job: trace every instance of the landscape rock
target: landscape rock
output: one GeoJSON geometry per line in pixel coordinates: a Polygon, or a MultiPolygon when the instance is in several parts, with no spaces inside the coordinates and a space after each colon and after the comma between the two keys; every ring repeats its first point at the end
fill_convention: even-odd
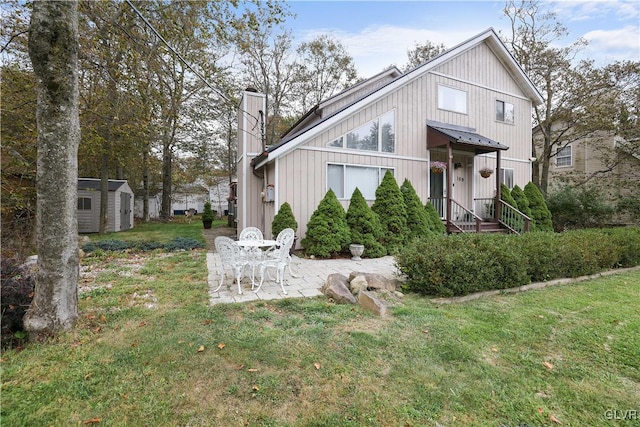
{"type": "Polygon", "coordinates": [[[387,290],[393,292],[396,290],[396,280],[390,279],[380,274],[376,274],[357,272],[352,272],[349,277],[349,281],[351,282],[357,277],[364,277],[367,282],[367,290],[387,290]]]}
{"type": "Polygon", "coordinates": [[[337,273],[329,275],[324,285],[321,290],[321,292],[334,300],[337,304],[354,304],[357,302],[348,287],[349,283],[347,276],[337,273]]]}
{"type": "Polygon", "coordinates": [[[349,287],[353,295],[356,295],[362,291],[366,291],[368,287],[368,283],[365,277],[363,276],[356,276],[356,277],[349,281],[349,287]]]}
{"type": "Polygon", "coordinates": [[[383,317],[387,315],[387,304],[376,297],[373,293],[366,291],[361,291],[358,295],[358,301],[359,305],[368,310],[379,316],[383,317]]]}

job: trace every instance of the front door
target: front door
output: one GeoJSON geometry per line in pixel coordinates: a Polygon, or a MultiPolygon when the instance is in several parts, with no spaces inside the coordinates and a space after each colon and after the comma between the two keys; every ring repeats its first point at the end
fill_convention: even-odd
{"type": "Polygon", "coordinates": [[[435,173],[432,171],[430,171],[430,198],[431,202],[434,206],[442,219],[445,217],[446,209],[445,199],[447,195],[446,194],[446,171],[443,173],[435,173]]]}

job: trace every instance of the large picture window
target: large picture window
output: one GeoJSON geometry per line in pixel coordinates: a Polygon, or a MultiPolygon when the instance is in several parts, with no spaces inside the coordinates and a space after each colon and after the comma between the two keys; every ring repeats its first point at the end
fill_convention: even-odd
{"type": "Polygon", "coordinates": [[[556,157],[556,166],[562,167],[565,166],[572,166],[572,147],[573,146],[569,145],[558,150],[556,157]]]}
{"type": "Polygon", "coordinates": [[[499,121],[510,124],[514,124],[514,118],[515,114],[514,110],[514,106],[513,104],[498,100],[496,100],[496,120],[499,121]]]}
{"type": "Polygon", "coordinates": [[[328,146],[333,147],[340,147],[357,150],[372,151],[390,153],[395,153],[395,134],[394,111],[390,111],[379,117],[349,132],[345,135],[337,138],[329,142],[328,146]]]}
{"type": "Polygon", "coordinates": [[[340,199],[350,198],[356,187],[359,188],[365,199],[370,200],[375,200],[375,192],[388,169],[393,173],[393,169],[377,167],[357,166],[338,164],[328,164],[327,171],[327,180],[328,188],[333,190],[337,197],[340,199]]]}
{"type": "Polygon", "coordinates": [[[464,91],[445,86],[438,85],[438,108],[465,114],[467,113],[467,93],[464,91]]]}

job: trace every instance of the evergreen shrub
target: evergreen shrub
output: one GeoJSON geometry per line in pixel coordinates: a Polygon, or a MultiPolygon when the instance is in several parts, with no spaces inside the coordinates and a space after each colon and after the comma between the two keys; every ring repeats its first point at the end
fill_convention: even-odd
{"type": "Polygon", "coordinates": [[[544,197],[538,188],[533,182],[529,182],[524,188],[524,192],[529,202],[529,206],[531,210],[531,216],[534,221],[536,231],[553,231],[552,217],[544,197]]]}
{"type": "Polygon", "coordinates": [[[344,251],[346,251],[351,241],[349,229],[345,218],[346,212],[331,189],[330,189],[311,216],[307,225],[307,232],[301,243],[307,254],[325,258],[335,256],[344,251]]]}
{"type": "Polygon", "coordinates": [[[425,211],[426,209],[428,215],[430,226],[431,231],[436,234],[443,234],[446,232],[446,228],[440,216],[435,207],[431,202],[427,202],[425,206],[425,211]]]}
{"type": "Polygon", "coordinates": [[[271,226],[272,235],[275,239],[281,231],[287,228],[290,228],[297,232],[298,224],[296,220],[291,207],[288,202],[284,202],[280,207],[277,214],[274,217],[271,226]]]}
{"type": "Polygon", "coordinates": [[[383,231],[382,243],[389,254],[394,254],[403,248],[408,239],[407,230],[407,215],[404,200],[395,178],[391,172],[387,171],[384,176],[382,181],[376,190],[375,195],[376,199],[371,208],[378,216],[382,225],[383,231]]]}
{"type": "Polygon", "coordinates": [[[405,204],[407,217],[407,226],[409,239],[428,236],[434,234],[431,230],[431,224],[427,210],[423,206],[421,201],[414,188],[408,179],[405,179],[400,188],[405,204]]]}
{"type": "Polygon", "coordinates": [[[357,187],[352,194],[349,207],[346,213],[346,221],[349,227],[350,233],[351,243],[360,244],[364,245],[364,250],[363,257],[374,258],[382,257],[386,255],[386,250],[379,241],[382,236],[382,227],[376,213],[371,210],[360,190],[357,187]]]}
{"type": "Polygon", "coordinates": [[[208,221],[213,221],[214,219],[214,214],[212,210],[211,203],[209,202],[205,202],[203,212],[201,218],[203,222],[208,221]]]}
{"type": "MultiPolygon", "coordinates": [[[[516,209],[519,210],[519,207],[515,199],[512,197],[511,192],[507,186],[503,183],[501,183],[501,198],[502,200],[516,209]]],[[[510,216],[506,218],[506,223],[512,228],[517,230],[525,228],[523,222],[519,217],[512,217],[510,216]]]]}
{"type": "Polygon", "coordinates": [[[515,185],[511,191],[511,195],[514,200],[517,204],[517,207],[519,211],[531,218],[531,211],[528,200],[522,188],[517,185],[515,185]]]}

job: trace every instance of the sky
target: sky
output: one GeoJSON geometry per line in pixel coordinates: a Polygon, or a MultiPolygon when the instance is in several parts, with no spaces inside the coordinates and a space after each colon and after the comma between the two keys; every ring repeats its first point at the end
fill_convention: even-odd
{"type": "MultiPolygon", "coordinates": [[[[366,78],[372,76],[393,64],[400,68],[408,62],[407,51],[413,48],[417,42],[429,41],[450,48],[490,28],[510,34],[509,20],[503,15],[504,1],[483,0],[469,1],[440,1],[432,0],[410,1],[322,1],[288,0],[289,10],[297,15],[295,19],[288,19],[287,26],[292,30],[296,44],[313,39],[320,34],[330,34],[341,42],[353,58],[359,75],[366,78]]],[[[590,43],[581,51],[579,59],[593,59],[599,67],[618,60],[640,61],[640,0],[562,1],[541,1],[542,5],[555,13],[569,31],[569,36],[564,40],[558,42],[558,47],[568,45],[582,37],[590,43]]]]}

